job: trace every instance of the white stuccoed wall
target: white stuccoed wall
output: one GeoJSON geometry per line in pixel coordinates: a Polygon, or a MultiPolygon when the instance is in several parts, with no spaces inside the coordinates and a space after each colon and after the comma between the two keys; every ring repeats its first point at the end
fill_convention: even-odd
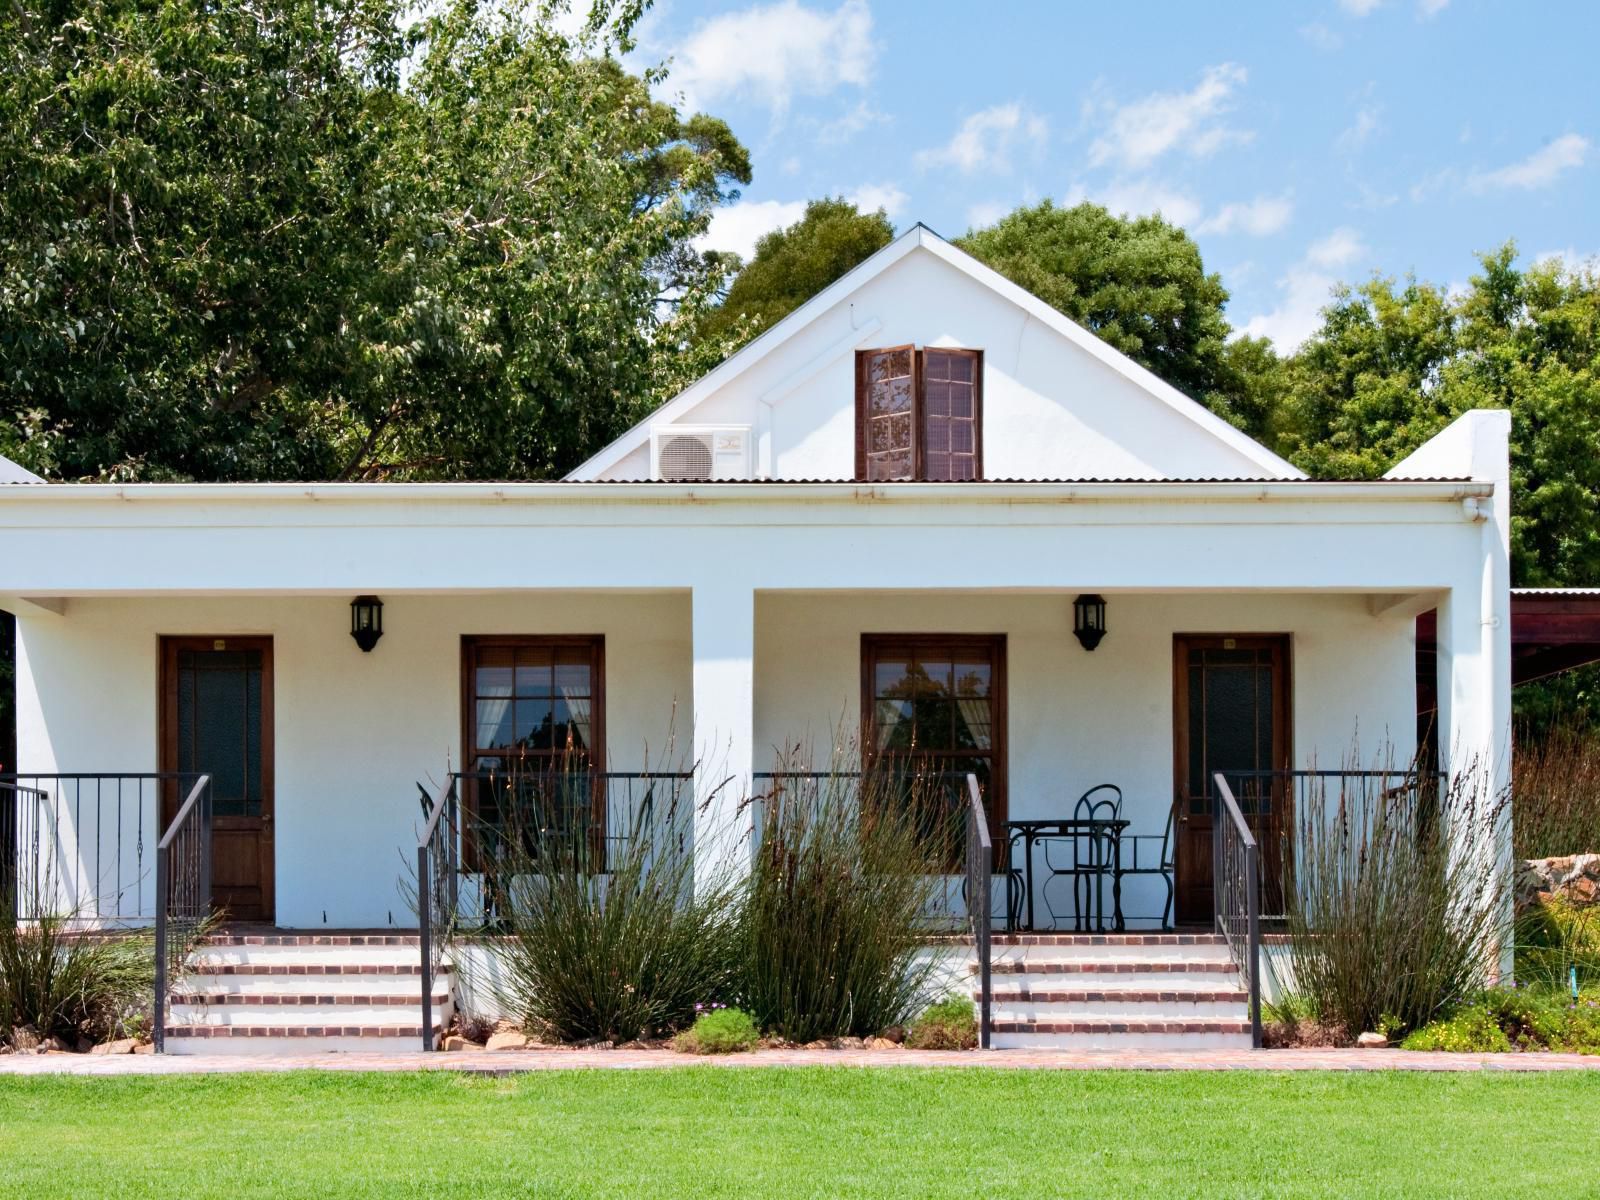
{"type": "Polygon", "coordinates": [[[331,597],[107,599],[73,601],[70,620],[19,621],[19,759],[27,771],[149,771],[158,768],[158,639],[162,634],[267,635],[274,637],[277,920],[286,927],[384,927],[416,924],[396,883],[414,865],[419,813],[417,783],[438,784],[449,766],[460,767],[461,634],[598,633],[606,635],[608,751],[614,769],[663,768],[674,753],[687,759],[687,711],[673,712],[692,689],[687,595],[662,594],[391,597],[385,604],[385,635],[372,654],[363,654],[349,636],[348,599],[331,597]]]}

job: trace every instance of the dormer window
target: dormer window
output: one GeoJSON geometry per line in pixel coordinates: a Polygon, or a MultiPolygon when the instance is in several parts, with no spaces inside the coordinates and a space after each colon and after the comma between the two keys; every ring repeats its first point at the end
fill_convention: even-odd
{"type": "Polygon", "coordinates": [[[982,479],[982,350],[942,348],[920,348],[909,345],[856,352],[856,478],[867,481],[950,481],[982,479]]]}

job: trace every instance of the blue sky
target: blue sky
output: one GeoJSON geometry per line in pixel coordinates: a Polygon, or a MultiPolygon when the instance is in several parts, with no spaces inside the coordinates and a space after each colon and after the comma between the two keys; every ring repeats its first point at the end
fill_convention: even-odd
{"type": "Polygon", "coordinates": [[[717,215],[711,242],[746,253],[760,232],[796,219],[806,199],[838,193],[887,209],[899,228],[919,220],[952,237],[1028,201],[1093,199],[1121,212],[1159,211],[1188,228],[1232,292],[1232,322],[1290,349],[1309,333],[1333,283],[1380,272],[1460,285],[1475,270],[1474,254],[1514,237],[1525,255],[1588,259],[1600,252],[1600,96],[1593,55],[1600,42],[1600,2],[1494,4],[1483,0],[1347,0],[1246,4],[900,0],[659,0],[640,30],[640,61],[673,60],[665,91],[726,119],[752,152],[755,178],[738,205],[717,215]]]}

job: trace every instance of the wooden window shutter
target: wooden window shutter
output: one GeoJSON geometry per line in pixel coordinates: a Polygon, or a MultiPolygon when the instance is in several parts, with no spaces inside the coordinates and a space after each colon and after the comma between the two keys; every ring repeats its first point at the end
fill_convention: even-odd
{"type": "Polygon", "coordinates": [[[914,347],[909,345],[857,352],[857,406],[856,477],[868,482],[917,479],[917,450],[918,412],[914,347]]]}
{"type": "Polygon", "coordinates": [[[918,478],[931,481],[960,481],[981,479],[981,428],[982,352],[976,350],[932,348],[919,352],[918,389],[918,408],[921,419],[918,478]]]}

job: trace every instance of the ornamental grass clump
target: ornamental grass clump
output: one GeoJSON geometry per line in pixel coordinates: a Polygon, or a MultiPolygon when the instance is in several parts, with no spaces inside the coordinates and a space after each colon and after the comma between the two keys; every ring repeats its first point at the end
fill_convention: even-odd
{"type": "Polygon", "coordinates": [[[672,1042],[673,1049],[683,1053],[707,1055],[742,1052],[754,1049],[759,1041],[759,1031],[749,1014],[737,1008],[717,1008],[701,1014],[690,1028],[676,1035],[672,1042]]]}
{"type": "Polygon", "coordinates": [[[153,938],[147,934],[107,935],[82,933],[72,917],[52,914],[17,921],[8,902],[0,905],[0,1043],[10,1040],[17,1029],[30,1029],[38,1039],[58,1038],[69,1046],[121,1036],[147,1024],[154,993],[155,962],[153,938]]]}
{"type": "Polygon", "coordinates": [[[500,1004],[525,1030],[559,1042],[631,1041],[668,1035],[694,1021],[699,1004],[730,1001],[739,974],[737,890],[732,880],[695,879],[692,843],[692,782],[680,773],[602,783],[597,775],[570,770],[558,772],[515,772],[503,783],[492,811],[480,804],[475,839],[504,972],[492,985],[500,1004]]]}
{"type": "Polygon", "coordinates": [[[1294,991],[1317,1020],[1350,1031],[1416,1029],[1453,1010],[1492,979],[1509,926],[1508,881],[1498,849],[1508,805],[1504,796],[1488,794],[1483,773],[1469,768],[1447,787],[1416,773],[1405,778],[1341,776],[1320,780],[1296,799],[1291,835],[1284,837],[1281,870],[1284,916],[1294,991]]]}
{"type": "Polygon", "coordinates": [[[742,1000],[762,1029],[796,1044],[844,1036],[870,1037],[889,1026],[904,1024],[926,1001],[943,952],[928,941],[930,915],[938,910],[961,860],[962,812],[941,780],[910,780],[885,773],[784,771],[772,791],[757,802],[759,838],[743,904],[742,1000]]]}
{"type": "Polygon", "coordinates": [[[979,1040],[977,1023],[972,1000],[959,996],[948,996],[924,1010],[913,1023],[907,1035],[906,1045],[914,1049],[939,1050],[962,1050],[976,1048],[979,1040]]]}
{"type": "Polygon", "coordinates": [[[1513,759],[1513,814],[1512,835],[1517,859],[1536,859],[1600,852],[1600,732],[1559,721],[1536,737],[1519,737],[1513,759]]]}

